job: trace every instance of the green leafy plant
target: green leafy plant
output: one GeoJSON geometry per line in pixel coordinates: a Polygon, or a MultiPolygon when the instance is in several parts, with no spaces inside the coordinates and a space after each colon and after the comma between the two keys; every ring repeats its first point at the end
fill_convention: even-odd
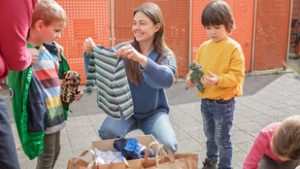
{"type": "Polygon", "coordinates": [[[202,65],[198,64],[195,62],[194,62],[190,64],[189,65],[188,67],[191,72],[190,76],[190,80],[195,84],[196,84],[196,86],[198,90],[198,91],[202,92],[204,91],[204,87],[202,83],[200,81],[203,75],[202,65]]]}

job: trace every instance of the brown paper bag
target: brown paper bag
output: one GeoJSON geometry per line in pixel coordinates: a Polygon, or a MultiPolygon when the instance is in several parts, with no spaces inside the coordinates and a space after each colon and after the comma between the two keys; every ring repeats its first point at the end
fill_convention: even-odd
{"type": "Polygon", "coordinates": [[[67,169],[89,169],[87,168],[92,169],[92,168],[87,166],[89,166],[89,163],[84,160],[75,158],[73,158],[69,160],[68,163],[67,169]]]}
{"type": "Polygon", "coordinates": [[[90,162],[88,162],[83,159],[82,158],[88,154],[89,150],[86,150],[82,152],[79,156],[80,157],[75,157],[69,160],[68,163],[67,169],[92,169],[94,165],[94,161],[90,162]]]}
{"type": "Polygon", "coordinates": [[[94,150],[85,150],[85,151],[81,153],[78,157],[75,157],[69,160],[68,163],[67,169],[142,169],[141,159],[132,160],[128,161],[126,159],[122,159],[124,160],[123,162],[119,162],[107,164],[100,164],[96,165],[95,162],[95,158],[93,153],[91,153],[94,150]],[[87,161],[82,158],[87,155],[89,152],[92,156],[92,159],[94,159],[90,162],[87,161]]]}
{"type": "Polygon", "coordinates": [[[157,142],[152,142],[147,148],[144,160],[142,160],[142,168],[147,169],[198,169],[198,155],[196,154],[174,154],[172,150],[168,147],[166,147],[168,153],[166,154],[163,149],[163,146],[158,144],[157,142]],[[149,149],[154,145],[156,145],[155,152],[155,158],[153,158],[149,159],[149,149]]]}
{"type": "Polygon", "coordinates": [[[93,159],[90,163],[82,158],[87,155],[92,150],[87,150],[81,153],[79,157],[76,157],[69,160],[67,169],[198,169],[198,154],[174,154],[170,148],[166,147],[167,153],[163,150],[163,146],[156,142],[152,142],[147,148],[144,159],[140,159],[132,160],[127,161],[125,158],[123,162],[112,163],[108,164],[102,164],[96,165],[94,160],[96,159],[91,152],[93,159]],[[155,151],[155,158],[149,158],[150,147],[156,146],[155,151]]]}

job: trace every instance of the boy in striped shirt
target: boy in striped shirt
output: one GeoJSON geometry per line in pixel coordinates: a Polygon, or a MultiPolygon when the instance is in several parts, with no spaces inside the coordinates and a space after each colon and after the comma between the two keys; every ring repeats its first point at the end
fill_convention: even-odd
{"type": "MultiPolygon", "coordinates": [[[[61,32],[65,26],[67,17],[63,8],[53,0],[39,0],[35,9],[32,20],[32,26],[31,26],[28,38],[28,44],[38,49],[39,53],[38,58],[33,58],[33,62],[32,66],[34,74],[41,83],[42,88],[46,95],[46,99],[45,101],[47,109],[46,127],[44,141],[44,151],[42,155],[38,157],[36,168],[50,169],[53,168],[60,151],[60,130],[62,130],[65,125],[64,112],[62,102],[60,96],[61,88],[58,73],[60,57],[59,54],[55,55],[49,52],[44,46],[44,44],[52,44],[57,39],[61,37],[61,32]]],[[[74,97],[78,100],[82,95],[81,91],[74,97]]]]}

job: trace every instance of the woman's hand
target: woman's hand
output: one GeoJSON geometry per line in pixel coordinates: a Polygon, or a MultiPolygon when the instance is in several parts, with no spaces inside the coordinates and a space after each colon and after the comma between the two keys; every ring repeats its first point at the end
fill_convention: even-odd
{"type": "Polygon", "coordinates": [[[211,72],[208,72],[208,74],[203,76],[201,80],[201,82],[204,86],[208,86],[215,85],[218,83],[218,76],[215,74],[211,72]]]}
{"type": "Polygon", "coordinates": [[[121,48],[117,51],[116,52],[116,56],[118,57],[122,57],[128,59],[130,59],[137,62],[144,68],[147,64],[147,57],[138,52],[135,48],[130,45],[127,45],[121,48]]]}
{"type": "Polygon", "coordinates": [[[93,51],[93,49],[96,45],[92,38],[90,37],[86,39],[85,38],[83,45],[83,47],[84,51],[88,53],[92,53],[93,51]]]}

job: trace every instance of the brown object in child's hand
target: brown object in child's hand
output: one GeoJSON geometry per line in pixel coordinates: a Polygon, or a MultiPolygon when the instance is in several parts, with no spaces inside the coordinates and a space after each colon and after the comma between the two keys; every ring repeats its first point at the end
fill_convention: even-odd
{"type": "Polygon", "coordinates": [[[63,103],[72,103],[75,99],[75,95],[79,93],[78,88],[80,84],[80,80],[81,80],[79,73],[75,72],[77,71],[70,70],[66,72],[65,72],[63,76],[61,87],[61,99],[63,103]]]}

